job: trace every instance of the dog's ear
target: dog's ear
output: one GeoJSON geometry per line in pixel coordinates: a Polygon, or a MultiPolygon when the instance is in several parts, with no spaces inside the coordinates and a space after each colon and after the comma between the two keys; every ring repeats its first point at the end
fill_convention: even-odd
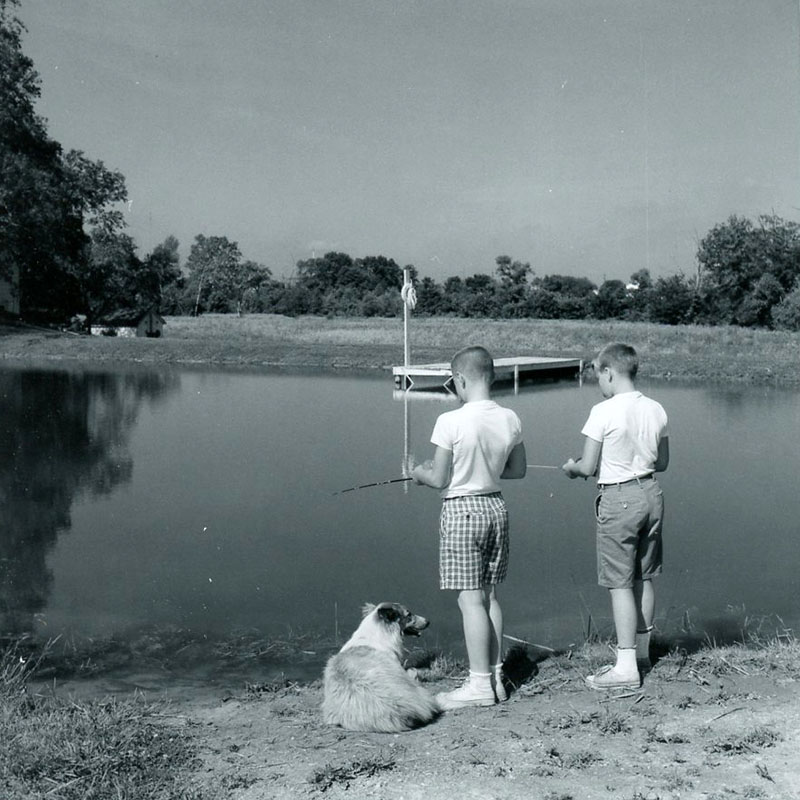
{"type": "Polygon", "coordinates": [[[399,621],[402,615],[400,613],[394,606],[383,606],[378,609],[378,617],[386,623],[395,623],[399,621]]]}
{"type": "Polygon", "coordinates": [[[365,603],[362,607],[361,612],[362,610],[362,617],[366,618],[370,613],[372,613],[376,606],[372,603],[365,603]]]}

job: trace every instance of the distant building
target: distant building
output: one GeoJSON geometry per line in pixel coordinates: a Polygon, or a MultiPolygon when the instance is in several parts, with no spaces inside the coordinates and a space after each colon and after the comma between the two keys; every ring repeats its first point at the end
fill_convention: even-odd
{"type": "Polygon", "coordinates": [[[10,280],[0,277],[0,311],[9,314],[19,315],[20,311],[19,296],[19,271],[17,267],[13,267],[10,280]]]}
{"type": "Polygon", "coordinates": [[[91,326],[91,335],[99,335],[129,337],[161,337],[165,320],[154,308],[144,311],[119,310],[97,320],[91,326]]]}

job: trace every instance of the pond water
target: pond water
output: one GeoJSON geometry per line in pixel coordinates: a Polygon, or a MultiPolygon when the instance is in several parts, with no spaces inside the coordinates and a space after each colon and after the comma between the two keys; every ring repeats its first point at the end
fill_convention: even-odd
{"type": "MultiPolygon", "coordinates": [[[[123,638],[143,629],[179,630],[212,642],[239,635],[284,638],[307,632],[342,641],[358,623],[361,603],[397,599],[433,621],[423,644],[462,653],[460,622],[454,595],[438,590],[437,545],[438,495],[407,482],[333,494],[354,485],[399,477],[405,455],[430,458],[429,436],[436,416],[454,403],[441,394],[394,392],[391,376],[148,369],[40,369],[0,368],[0,634],[31,632],[43,638],[123,638]]],[[[730,639],[744,624],[794,627],[800,623],[799,392],[766,387],[694,386],[644,382],[639,387],[663,403],[670,417],[672,463],[661,481],[666,496],[665,573],[657,582],[657,626],[663,633],[730,639]]],[[[608,597],[595,583],[592,482],[569,481],[557,470],[531,469],[525,479],[504,484],[512,525],[511,572],[502,590],[508,635],[558,649],[581,641],[590,632],[611,633],[608,597]]],[[[499,391],[499,401],[515,409],[523,420],[529,463],[555,467],[581,451],[580,427],[599,396],[596,384],[570,380],[499,391]]],[[[320,652],[308,650],[312,670],[319,668],[320,652]]]]}

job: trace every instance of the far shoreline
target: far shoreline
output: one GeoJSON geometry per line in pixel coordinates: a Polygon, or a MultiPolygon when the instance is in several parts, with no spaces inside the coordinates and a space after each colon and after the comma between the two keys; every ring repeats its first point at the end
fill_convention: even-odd
{"type": "MultiPolygon", "coordinates": [[[[0,325],[0,357],[9,365],[112,367],[116,365],[241,368],[375,373],[404,362],[403,320],[399,318],[287,317],[266,314],[245,316],[210,314],[199,317],[168,317],[162,338],[130,338],[81,335],[21,323],[0,325]]],[[[640,356],[640,379],[800,387],[800,333],[732,327],[671,326],[619,321],[503,320],[415,317],[410,322],[411,364],[446,360],[465,344],[483,344],[497,357],[527,355],[580,358],[588,362],[607,341],[624,341],[635,346],[640,356]]]]}

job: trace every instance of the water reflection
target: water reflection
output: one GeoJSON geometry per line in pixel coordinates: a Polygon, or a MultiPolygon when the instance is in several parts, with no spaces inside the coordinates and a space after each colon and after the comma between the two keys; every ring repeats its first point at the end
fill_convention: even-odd
{"type": "Polygon", "coordinates": [[[53,578],[45,559],[60,533],[70,530],[72,505],[81,494],[100,496],[131,480],[134,465],[128,450],[128,437],[144,402],[155,402],[180,386],[178,374],[147,372],[110,373],[13,369],[0,371],[0,635],[15,635],[32,630],[35,614],[45,609],[53,578]]]}

